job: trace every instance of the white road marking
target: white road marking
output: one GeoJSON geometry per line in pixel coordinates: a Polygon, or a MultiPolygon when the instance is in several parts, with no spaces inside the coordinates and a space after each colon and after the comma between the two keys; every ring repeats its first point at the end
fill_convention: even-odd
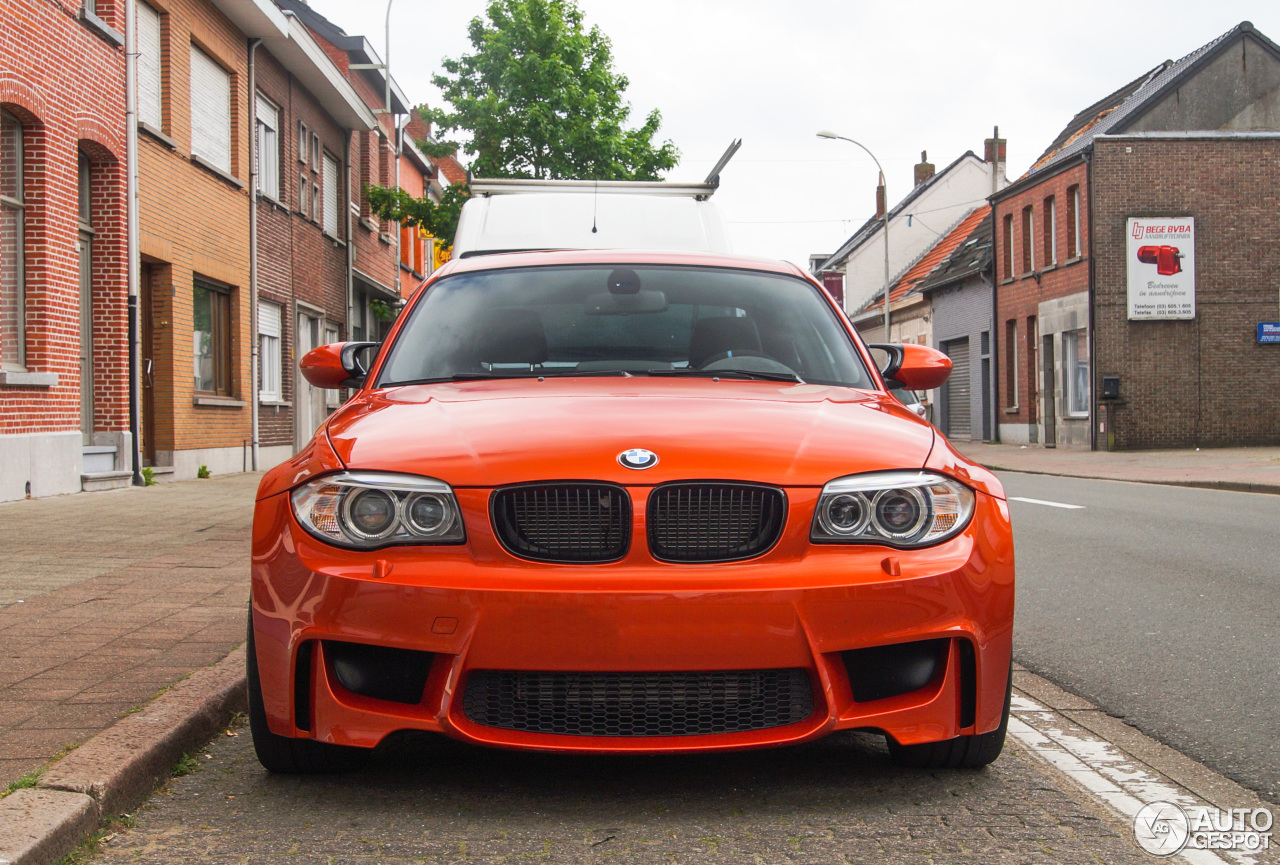
{"type": "MultiPolygon", "coordinates": [[[[1168,802],[1186,806],[1209,804],[1189,795],[1187,791],[1164,780],[1142,763],[1133,759],[1109,742],[1077,727],[1069,732],[1061,729],[1064,720],[1051,709],[1016,691],[1012,699],[1008,731],[1018,742],[1077,783],[1131,825],[1135,817],[1144,805],[1154,802],[1168,802]]],[[[1223,865],[1230,862],[1245,863],[1253,860],[1242,853],[1229,852],[1221,856],[1209,850],[1183,849],[1177,856],[1193,865],[1223,865]]]]}
{"type": "Polygon", "coordinates": [[[1065,509],[1084,509],[1085,506],[1080,505],[1056,502],[1023,497],[1009,497],[1009,501],[1015,501],[1065,509]]]}

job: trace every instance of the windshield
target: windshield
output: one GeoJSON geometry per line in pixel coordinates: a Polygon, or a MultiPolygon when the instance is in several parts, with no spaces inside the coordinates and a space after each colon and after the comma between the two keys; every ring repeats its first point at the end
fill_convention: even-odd
{"type": "Polygon", "coordinates": [[[843,327],[813,286],[795,277],[741,270],[678,266],[628,266],[592,265],[503,269],[460,274],[440,280],[414,306],[381,371],[377,387],[474,378],[564,375],[711,375],[873,388],[872,380],[843,327]]]}

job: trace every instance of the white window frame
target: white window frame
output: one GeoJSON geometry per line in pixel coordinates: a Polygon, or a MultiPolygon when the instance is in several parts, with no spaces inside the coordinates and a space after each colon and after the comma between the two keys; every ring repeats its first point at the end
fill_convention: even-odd
{"type": "Polygon", "coordinates": [[[258,316],[259,344],[259,401],[265,403],[283,401],[282,354],[282,327],[283,313],[281,305],[268,301],[259,301],[258,316]]]}
{"type": "MultiPolygon", "coordinates": [[[[11,130],[16,129],[16,197],[0,194],[0,207],[15,223],[15,249],[14,254],[16,278],[12,305],[16,313],[12,339],[16,344],[16,352],[10,352],[8,346],[0,341],[0,369],[17,372],[26,372],[25,269],[25,201],[24,192],[25,178],[24,125],[17,117],[7,112],[0,111],[1,124],[11,130]],[[2,359],[7,356],[14,358],[7,361],[2,359]]],[[[0,148],[5,147],[7,137],[0,133],[0,148]]]]}
{"type": "Polygon", "coordinates": [[[138,109],[138,120],[158,130],[163,130],[162,87],[162,24],[161,13],[145,3],[138,2],[136,15],[138,60],[137,65],[138,109]]]}
{"type": "Polygon", "coordinates": [[[297,140],[298,144],[297,155],[297,161],[304,164],[308,163],[309,132],[305,124],[301,120],[298,123],[298,133],[297,140]]]}
{"type": "MultiPolygon", "coordinates": [[[[333,344],[340,341],[340,326],[336,323],[325,320],[322,324],[322,344],[333,344]]],[[[327,408],[333,409],[342,405],[342,391],[338,389],[327,389],[325,393],[325,403],[327,408]]]]}
{"type": "Polygon", "coordinates": [[[232,92],[231,74],[193,43],[190,50],[191,63],[191,152],[228,175],[232,172],[231,96],[232,92]]]}
{"type": "Polygon", "coordinates": [[[1056,196],[1051,196],[1046,201],[1045,216],[1047,232],[1049,243],[1046,252],[1046,266],[1056,266],[1058,262],[1058,255],[1056,231],[1056,196]]]}
{"type": "Polygon", "coordinates": [[[1069,257],[1075,258],[1081,256],[1082,243],[1081,242],[1081,198],[1079,185],[1072,190],[1074,209],[1074,249],[1068,250],[1069,257]]]}
{"type": "Polygon", "coordinates": [[[338,192],[340,171],[338,160],[324,152],[322,159],[323,169],[321,178],[322,184],[322,227],[323,231],[334,237],[338,237],[339,223],[339,199],[338,192]]]}
{"type": "Polygon", "coordinates": [[[1086,329],[1073,330],[1062,333],[1063,381],[1064,400],[1067,417],[1087,417],[1089,413],[1089,403],[1088,338],[1086,329]],[[1078,408],[1077,403],[1082,404],[1083,408],[1078,408]]]}
{"type": "Polygon", "coordinates": [[[310,182],[308,173],[304,171],[299,174],[299,184],[297,208],[298,212],[305,218],[309,216],[310,210],[310,182]]]}
{"type": "Polygon", "coordinates": [[[280,109],[259,92],[256,96],[256,123],[258,170],[257,175],[258,191],[276,201],[280,200],[281,181],[279,135],[279,123],[280,109]]]}

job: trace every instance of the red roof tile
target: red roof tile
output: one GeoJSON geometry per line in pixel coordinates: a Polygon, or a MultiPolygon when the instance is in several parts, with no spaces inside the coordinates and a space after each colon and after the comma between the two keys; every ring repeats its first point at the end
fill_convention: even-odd
{"type": "Polygon", "coordinates": [[[900,300],[908,294],[936,268],[963,242],[989,212],[990,208],[984,205],[971,211],[955,228],[939,240],[929,252],[904,274],[892,287],[890,295],[891,303],[900,300]]]}

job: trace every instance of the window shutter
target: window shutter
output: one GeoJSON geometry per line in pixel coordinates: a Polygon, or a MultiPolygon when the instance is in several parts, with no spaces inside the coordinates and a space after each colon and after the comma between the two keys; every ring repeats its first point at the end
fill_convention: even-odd
{"type": "Polygon", "coordinates": [[[223,171],[231,173],[230,75],[201,50],[192,45],[191,52],[191,84],[192,152],[223,171]]]}
{"type": "Polygon", "coordinates": [[[258,151],[258,181],[259,189],[277,200],[280,196],[278,126],[278,109],[259,94],[256,99],[256,109],[259,128],[258,151]]]}
{"type": "Polygon", "coordinates": [[[334,236],[338,236],[338,200],[339,174],[337,160],[325,153],[323,160],[323,230],[334,236]]]}
{"type": "Polygon", "coordinates": [[[278,338],[281,336],[281,320],[280,307],[274,303],[260,302],[258,327],[261,334],[278,338]]]}
{"type": "Polygon", "coordinates": [[[138,3],[136,16],[138,61],[137,69],[138,95],[138,119],[157,129],[162,129],[161,90],[161,22],[159,14],[145,3],[138,3]]]}
{"type": "Polygon", "coordinates": [[[260,302],[258,308],[260,383],[260,399],[269,401],[281,399],[281,308],[274,303],[260,302]]]}

